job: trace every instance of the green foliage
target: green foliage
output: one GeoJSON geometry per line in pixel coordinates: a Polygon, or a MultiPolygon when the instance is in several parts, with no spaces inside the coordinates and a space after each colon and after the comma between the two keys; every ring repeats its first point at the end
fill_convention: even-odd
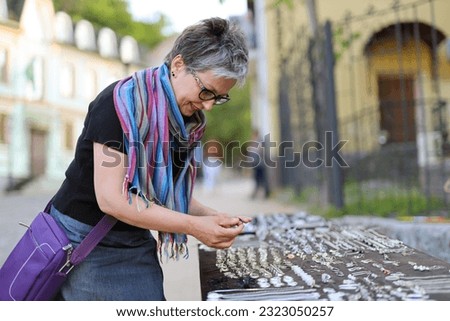
{"type": "Polygon", "coordinates": [[[161,31],[164,26],[167,25],[167,18],[162,16],[158,22],[154,23],[147,23],[134,21],[132,16],[128,9],[127,1],[123,0],[53,0],[55,11],[63,11],[69,14],[72,18],[74,22],[84,19],[89,21],[93,24],[95,28],[108,27],[115,31],[120,36],[131,35],[140,43],[150,48],[154,47],[165,39],[161,31]]]}
{"type": "Polygon", "coordinates": [[[286,5],[291,11],[294,7],[294,5],[293,0],[275,0],[271,7],[274,8],[279,7],[277,6],[286,5]]]}
{"type": "Polygon", "coordinates": [[[239,159],[240,154],[235,148],[251,138],[251,120],[250,97],[250,84],[247,82],[243,88],[233,88],[230,93],[231,100],[223,106],[214,106],[212,110],[206,113],[207,121],[206,131],[203,140],[203,144],[211,140],[216,140],[221,143],[224,148],[224,155],[226,164],[232,164],[239,159]],[[227,144],[229,148],[234,148],[233,151],[226,148],[227,144]]]}
{"type": "Polygon", "coordinates": [[[344,34],[344,28],[341,26],[339,26],[334,30],[333,35],[334,43],[335,59],[338,60],[341,58],[345,51],[347,51],[354,42],[361,37],[361,33],[359,32],[352,32],[352,33],[348,35],[344,34]]]}
{"type": "Polygon", "coordinates": [[[325,210],[326,217],[337,217],[345,215],[370,215],[382,217],[416,216],[424,215],[429,211],[437,211],[442,210],[446,207],[444,203],[441,199],[435,198],[428,199],[420,190],[414,188],[407,190],[393,187],[389,188],[385,187],[380,189],[368,191],[361,193],[361,186],[356,183],[347,183],[345,187],[346,205],[343,209],[330,208],[325,210]]]}
{"type": "Polygon", "coordinates": [[[167,19],[165,16],[161,16],[159,21],[155,23],[151,24],[142,22],[134,22],[131,26],[131,31],[129,34],[133,36],[138,42],[146,45],[150,48],[154,48],[166,38],[161,31],[167,24],[167,19]]]}
{"type": "Polygon", "coordinates": [[[426,198],[423,195],[416,194],[409,196],[399,196],[390,195],[383,198],[373,199],[364,199],[359,202],[349,204],[342,209],[329,208],[326,212],[326,217],[336,217],[346,215],[370,215],[382,217],[416,216],[423,215],[430,210],[441,210],[445,208],[443,202],[438,199],[432,199],[428,202],[426,198]]]}

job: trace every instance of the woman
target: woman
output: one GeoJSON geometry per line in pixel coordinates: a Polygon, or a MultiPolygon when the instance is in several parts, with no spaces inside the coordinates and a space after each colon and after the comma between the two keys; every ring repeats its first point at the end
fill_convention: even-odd
{"type": "Polygon", "coordinates": [[[90,105],[83,130],[77,144],[74,160],[66,172],[66,178],[54,199],[51,213],[65,229],[75,247],[105,213],[118,219],[116,225],[86,259],[71,272],[59,295],[63,300],[165,300],[163,289],[163,277],[156,252],[171,257],[187,256],[186,235],[192,235],[204,244],[216,248],[228,248],[250,218],[229,216],[207,207],[191,197],[196,172],[193,158],[194,150],[204,131],[205,121],[203,110],[209,110],[230,100],[228,93],[233,86],[243,83],[248,69],[248,53],[242,33],[225,19],[211,18],[186,28],[178,38],[162,66],[139,71],[130,77],[114,83],[102,91],[90,105]],[[159,231],[158,245],[149,230],[159,231]]]}

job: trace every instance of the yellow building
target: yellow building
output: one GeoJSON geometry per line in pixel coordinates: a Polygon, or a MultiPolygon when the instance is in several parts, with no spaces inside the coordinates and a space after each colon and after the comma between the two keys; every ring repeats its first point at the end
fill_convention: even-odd
{"type": "MultiPolygon", "coordinates": [[[[331,24],[335,63],[334,70],[335,96],[339,139],[346,142],[340,152],[348,162],[350,170],[360,166],[364,178],[373,179],[376,174],[368,175],[385,165],[387,158],[380,153],[389,151],[389,157],[395,154],[390,163],[391,167],[398,167],[394,175],[401,175],[404,167],[408,180],[425,180],[442,192],[442,183],[449,174],[450,152],[449,148],[450,90],[450,2],[445,0],[380,0],[376,1],[364,0],[287,0],[283,1],[267,0],[250,1],[254,8],[256,22],[266,30],[259,29],[259,46],[267,55],[260,69],[268,71],[258,73],[259,81],[266,84],[260,91],[266,90],[269,115],[258,127],[266,129],[279,144],[286,140],[294,140],[294,151],[304,152],[300,146],[311,140],[324,139],[323,132],[330,128],[317,126],[327,118],[327,110],[319,105],[327,105],[335,98],[328,94],[322,81],[329,70],[325,63],[325,52],[323,47],[316,46],[323,37],[323,26],[328,20],[331,24]],[[432,180],[435,175],[439,181],[432,180]]],[[[392,175],[387,172],[379,177],[392,175]]]]}

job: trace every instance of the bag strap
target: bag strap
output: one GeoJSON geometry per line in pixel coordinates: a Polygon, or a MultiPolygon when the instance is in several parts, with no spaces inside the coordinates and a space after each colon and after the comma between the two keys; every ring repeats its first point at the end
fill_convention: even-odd
{"type": "Polygon", "coordinates": [[[117,219],[109,215],[104,215],[102,218],[93,228],[83,240],[78,247],[77,246],[71,255],[70,261],[72,265],[76,265],[82,262],[86,257],[95,247],[111,229],[116,223],[117,219]]]}
{"type": "Polygon", "coordinates": [[[44,210],[45,213],[50,213],[52,204],[53,202],[54,197],[52,197],[46,206],[44,210]]]}
{"type": "MultiPolygon", "coordinates": [[[[112,228],[117,222],[117,219],[112,216],[108,215],[104,215],[102,218],[93,228],[82,241],[79,246],[74,249],[70,257],[70,265],[74,266],[82,262],[87,256],[95,247],[106,235],[112,228]]],[[[50,213],[51,208],[53,201],[53,197],[46,206],[44,210],[46,213],[50,213]]]]}

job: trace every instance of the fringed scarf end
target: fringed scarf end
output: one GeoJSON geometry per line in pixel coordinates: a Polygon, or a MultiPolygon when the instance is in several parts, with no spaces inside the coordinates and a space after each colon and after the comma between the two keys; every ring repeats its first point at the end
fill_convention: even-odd
{"type": "Polygon", "coordinates": [[[142,209],[139,200],[139,198],[144,202],[145,206],[145,208],[148,208],[150,204],[150,202],[146,196],[142,191],[138,191],[135,196],[136,200],[136,201],[138,212],[141,212],[142,209]]]}
{"type": "Polygon", "coordinates": [[[189,252],[187,244],[187,238],[183,241],[175,240],[177,237],[170,233],[164,233],[160,232],[158,235],[158,250],[160,257],[160,261],[163,262],[163,256],[166,262],[170,259],[179,260],[181,256],[185,259],[189,259],[189,252]]]}
{"type": "MultiPolygon", "coordinates": [[[[126,174],[123,181],[122,188],[122,195],[124,195],[128,189],[129,181],[129,176],[130,175],[126,174]]],[[[128,191],[127,196],[127,201],[129,198],[129,194],[130,194],[128,191]]]]}
{"type": "Polygon", "coordinates": [[[145,205],[145,208],[148,208],[150,206],[151,202],[143,192],[135,186],[133,186],[129,187],[129,177],[127,174],[124,179],[122,191],[122,194],[126,194],[126,197],[130,205],[132,204],[133,194],[134,194],[135,199],[137,208],[140,213],[142,209],[138,198],[142,199],[145,205]]]}

